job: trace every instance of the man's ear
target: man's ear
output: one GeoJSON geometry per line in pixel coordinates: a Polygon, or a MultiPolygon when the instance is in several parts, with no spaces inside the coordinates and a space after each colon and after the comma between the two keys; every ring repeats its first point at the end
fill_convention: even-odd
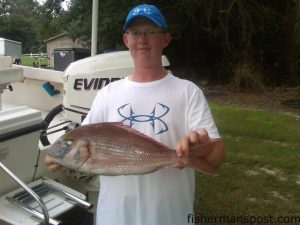
{"type": "Polygon", "coordinates": [[[123,40],[124,44],[128,47],[128,36],[125,32],[123,35],[123,40]]]}
{"type": "Polygon", "coordinates": [[[172,35],[168,32],[166,32],[164,36],[164,48],[168,46],[172,39],[172,35]]]}

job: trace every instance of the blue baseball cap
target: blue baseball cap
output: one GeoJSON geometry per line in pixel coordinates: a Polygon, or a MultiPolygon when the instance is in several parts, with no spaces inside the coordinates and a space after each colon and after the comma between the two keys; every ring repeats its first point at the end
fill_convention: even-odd
{"type": "Polygon", "coordinates": [[[129,24],[134,20],[139,17],[143,17],[148,19],[158,26],[164,29],[165,31],[167,28],[166,20],[160,11],[156,6],[152,5],[145,4],[141,4],[131,9],[127,16],[125,23],[123,27],[123,31],[126,31],[128,27],[129,24]]]}

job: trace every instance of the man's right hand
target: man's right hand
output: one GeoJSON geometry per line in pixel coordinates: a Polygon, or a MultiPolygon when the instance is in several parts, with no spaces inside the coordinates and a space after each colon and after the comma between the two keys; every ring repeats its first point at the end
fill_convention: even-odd
{"type": "Polygon", "coordinates": [[[62,172],[67,170],[67,168],[62,166],[63,165],[60,165],[54,161],[52,157],[47,154],[45,158],[45,163],[50,171],[54,172],[57,171],[62,171],[62,172]]]}

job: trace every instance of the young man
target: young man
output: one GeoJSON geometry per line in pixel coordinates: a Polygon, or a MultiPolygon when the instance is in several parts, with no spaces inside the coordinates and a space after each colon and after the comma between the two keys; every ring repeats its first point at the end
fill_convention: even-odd
{"type": "MultiPolygon", "coordinates": [[[[204,143],[210,146],[202,150],[203,157],[213,168],[218,169],[224,161],[225,155],[222,141],[214,122],[205,98],[202,92],[196,85],[189,81],[179,79],[163,68],[161,59],[163,50],[170,42],[172,38],[168,32],[166,22],[162,14],[155,6],[143,4],[135,7],[129,12],[123,28],[124,32],[123,39],[131,54],[135,67],[133,73],[124,79],[112,83],[100,90],[95,98],[90,111],[83,124],[120,121],[172,148],[176,149],[178,155],[188,154],[191,146],[204,143]]],[[[188,215],[193,213],[195,186],[195,171],[190,168],[184,168],[179,163],[171,167],[164,168],[152,173],[143,175],[117,176],[100,176],[101,184],[97,212],[97,224],[188,224],[188,215]]],[[[56,170],[57,166],[48,161],[49,169],[56,170]]]]}

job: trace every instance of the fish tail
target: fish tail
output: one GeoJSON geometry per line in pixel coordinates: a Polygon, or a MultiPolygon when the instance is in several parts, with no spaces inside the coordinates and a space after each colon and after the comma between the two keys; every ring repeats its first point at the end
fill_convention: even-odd
{"type": "Polygon", "coordinates": [[[210,175],[218,175],[216,170],[212,167],[209,164],[209,163],[202,158],[196,157],[188,157],[187,160],[187,165],[203,173],[210,175]]]}

